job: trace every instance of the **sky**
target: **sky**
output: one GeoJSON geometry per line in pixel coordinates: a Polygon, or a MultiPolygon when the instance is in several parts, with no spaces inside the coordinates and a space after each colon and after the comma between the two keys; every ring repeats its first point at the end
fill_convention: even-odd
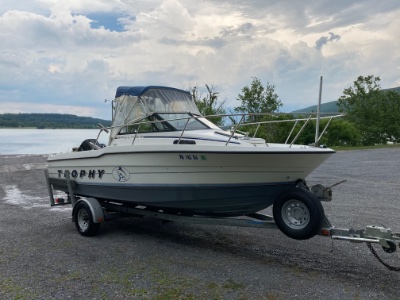
{"type": "Polygon", "coordinates": [[[227,107],[231,108],[241,105],[236,99],[242,88],[251,84],[252,78],[258,77],[264,85],[273,85],[283,105],[280,111],[287,112],[317,104],[320,79],[323,75],[322,102],[334,101],[360,76],[374,75],[381,77],[381,88],[400,87],[400,37],[398,31],[400,27],[400,0],[359,0],[306,0],[302,1],[280,0],[136,0],[0,0],[0,113],[66,113],[106,119],[111,119],[111,106],[108,100],[114,99],[117,86],[163,85],[183,89],[197,86],[204,91],[205,84],[214,86],[227,107]]]}

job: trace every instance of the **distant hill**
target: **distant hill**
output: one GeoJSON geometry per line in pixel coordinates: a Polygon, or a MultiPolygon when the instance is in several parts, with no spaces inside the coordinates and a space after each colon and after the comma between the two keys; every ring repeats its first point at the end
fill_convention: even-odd
{"type": "Polygon", "coordinates": [[[0,128],[25,128],[30,127],[42,129],[47,128],[51,129],[52,128],[62,129],[67,128],[85,129],[98,128],[98,122],[105,126],[110,126],[112,121],[95,118],[88,117],[84,117],[68,114],[45,114],[37,113],[27,114],[23,113],[17,114],[11,114],[7,113],[5,114],[0,114],[0,128]]]}
{"type": "Polygon", "coordinates": [[[384,90],[390,91],[388,90],[392,90],[400,93],[400,86],[398,87],[386,89],[384,90]]]}
{"type": "MultiPolygon", "coordinates": [[[[337,103],[339,101],[335,100],[337,101],[326,102],[328,103],[322,103],[320,107],[320,112],[323,113],[339,113],[337,103]]],[[[292,113],[299,113],[297,114],[304,113],[317,112],[317,105],[313,105],[305,108],[293,111],[292,113]]],[[[386,89],[382,89],[382,91],[390,91],[388,90],[396,91],[400,93],[400,86],[398,87],[386,89]]]]}
{"type": "MultiPolygon", "coordinates": [[[[337,101],[330,101],[332,102],[322,103],[321,102],[320,111],[322,113],[338,113],[338,110],[337,101]]],[[[305,108],[293,111],[293,113],[304,113],[317,112],[317,105],[313,105],[305,108]]]]}

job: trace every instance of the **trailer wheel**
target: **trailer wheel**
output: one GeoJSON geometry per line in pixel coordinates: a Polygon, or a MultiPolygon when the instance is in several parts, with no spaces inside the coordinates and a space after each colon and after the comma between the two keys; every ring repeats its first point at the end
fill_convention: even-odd
{"type": "Polygon", "coordinates": [[[93,236],[97,234],[100,228],[101,224],[102,223],[94,223],[93,221],[93,217],[92,213],[88,204],[84,202],[79,202],[74,210],[74,214],[73,216],[76,227],[79,233],[83,236],[93,236]]]}
{"type": "Polygon", "coordinates": [[[273,215],[275,222],[278,227],[284,234],[293,239],[302,240],[308,239],[316,235],[321,228],[324,217],[324,210],[319,200],[310,192],[303,189],[295,188],[284,192],[278,197],[273,206],[273,215]]]}

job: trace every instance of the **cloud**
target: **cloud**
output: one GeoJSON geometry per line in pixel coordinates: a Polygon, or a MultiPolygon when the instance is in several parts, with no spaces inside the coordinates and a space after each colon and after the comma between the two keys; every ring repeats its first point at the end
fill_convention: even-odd
{"type": "Polygon", "coordinates": [[[156,84],[184,88],[190,83],[215,85],[220,89],[220,95],[231,106],[239,105],[235,100],[243,87],[251,83],[251,77],[258,77],[264,83],[274,84],[286,111],[315,104],[318,94],[319,76],[325,75],[323,97],[328,101],[334,100],[360,75],[371,74],[382,77],[382,87],[392,87],[400,84],[398,73],[400,46],[398,36],[400,5],[397,0],[388,0],[378,6],[371,0],[350,2],[309,0],[306,6],[303,2],[265,0],[231,1],[204,0],[200,2],[192,0],[89,0],[55,0],[19,1],[3,0],[0,4],[0,105],[3,112],[8,107],[13,111],[20,109],[28,112],[36,107],[53,112],[58,105],[65,112],[78,112],[91,113],[95,117],[110,117],[109,107],[102,100],[113,98],[117,86],[156,84]]]}
{"type": "Polygon", "coordinates": [[[228,36],[235,36],[243,34],[248,34],[253,32],[255,28],[252,23],[243,23],[245,24],[241,24],[238,26],[230,26],[223,28],[222,27],[221,35],[225,37],[228,36]]]}
{"type": "Polygon", "coordinates": [[[318,39],[315,43],[315,45],[316,49],[320,50],[324,45],[330,42],[335,41],[339,41],[341,37],[340,35],[335,35],[334,33],[330,32],[329,31],[329,36],[323,36],[318,39]]]}

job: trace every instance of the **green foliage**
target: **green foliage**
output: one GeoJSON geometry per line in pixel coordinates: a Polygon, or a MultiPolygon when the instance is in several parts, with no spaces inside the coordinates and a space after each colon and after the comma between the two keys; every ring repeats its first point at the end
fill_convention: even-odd
{"type": "MultiPolygon", "coordinates": [[[[272,122],[261,125],[258,131],[259,133],[257,136],[264,138],[266,142],[281,143],[285,143],[289,134],[291,130],[295,124],[295,122],[278,122],[284,120],[289,120],[294,119],[293,115],[286,114],[284,115],[274,115],[264,117],[265,120],[269,120],[272,122]]],[[[294,132],[297,132],[301,127],[298,123],[294,132]]],[[[295,136],[293,135],[290,137],[292,138],[295,136]]]]}
{"type": "Polygon", "coordinates": [[[360,119],[364,118],[366,114],[371,113],[366,104],[374,105],[374,98],[379,95],[381,90],[379,82],[381,78],[370,75],[365,77],[363,76],[359,76],[356,81],[353,82],[355,86],[347,88],[343,91],[343,95],[339,98],[338,103],[339,107],[339,111],[343,112],[347,112],[350,119],[357,121],[360,119]]]}
{"type": "MultiPolygon", "coordinates": [[[[277,120],[282,119],[282,116],[265,115],[261,116],[255,114],[262,113],[269,113],[278,112],[278,110],[282,105],[277,94],[275,92],[275,86],[268,84],[264,87],[259,78],[254,77],[250,86],[246,86],[242,89],[242,93],[238,95],[237,99],[241,102],[240,106],[233,108],[236,113],[250,114],[244,118],[243,122],[251,123],[252,122],[260,122],[277,120]]],[[[249,132],[249,136],[253,136],[256,131],[258,135],[256,136],[264,139],[269,142],[279,139],[281,129],[282,125],[274,124],[264,124],[259,126],[255,125],[249,125],[244,127],[243,129],[249,132]]]]}
{"type": "Polygon", "coordinates": [[[93,128],[97,128],[98,122],[106,126],[111,126],[111,121],[88,117],[82,117],[74,115],[66,114],[12,114],[6,113],[8,114],[0,114],[0,127],[11,128],[21,128],[32,127],[40,129],[49,128],[85,128],[89,129],[93,128]]]}
{"type": "Polygon", "coordinates": [[[382,98],[378,104],[377,115],[378,120],[376,125],[379,129],[379,134],[383,136],[382,142],[390,141],[397,143],[400,141],[400,93],[393,90],[382,92],[382,98]]]}
{"type": "MultiPolygon", "coordinates": [[[[267,123],[263,124],[258,127],[256,136],[265,139],[267,143],[291,143],[303,126],[306,121],[299,121],[296,123],[293,115],[287,114],[283,115],[269,116],[268,117],[272,123],[267,123]],[[294,120],[291,122],[279,122],[279,120],[294,120]]],[[[336,146],[357,146],[361,144],[361,135],[352,123],[347,120],[335,118],[337,119],[332,120],[318,143],[321,145],[336,146]]],[[[295,143],[300,144],[309,145],[315,143],[315,136],[316,120],[308,122],[308,123],[298,137],[295,143]]],[[[248,125],[240,127],[240,130],[249,132],[249,136],[253,136],[257,127],[253,125],[248,125]]],[[[319,132],[322,133],[329,119],[321,119],[319,132]]],[[[296,116],[300,119],[306,119],[308,116],[296,116]]]]}
{"type": "MultiPolygon", "coordinates": [[[[342,95],[338,101],[328,103],[331,110],[336,111],[335,106],[337,105],[340,112],[345,112],[348,117],[333,120],[318,143],[330,146],[356,146],[363,145],[384,144],[388,141],[400,142],[400,88],[381,90],[379,77],[370,76],[359,76],[352,87],[345,89],[342,95]]],[[[243,88],[237,99],[241,101],[241,105],[233,110],[238,113],[269,113],[276,112],[282,105],[272,85],[263,86],[258,78],[253,78],[252,84],[243,88]]],[[[282,143],[286,142],[289,133],[293,127],[293,132],[288,140],[290,144],[303,125],[305,121],[300,121],[294,127],[294,123],[270,123],[259,125],[253,125],[241,126],[241,130],[249,132],[249,136],[253,136],[256,131],[258,137],[264,138],[269,143],[273,142],[282,143]]],[[[299,144],[313,144],[315,140],[315,121],[310,121],[295,142],[299,144]]],[[[294,119],[293,115],[285,115],[251,116],[246,118],[245,122],[276,121],[283,119],[294,119]]],[[[320,134],[329,120],[325,119],[320,122],[320,134]]],[[[301,118],[308,118],[305,116],[295,116],[301,118]]]]}
{"type": "MultiPolygon", "coordinates": [[[[359,131],[355,128],[354,124],[345,119],[334,119],[330,124],[327,130],[321,140],[319,144],[326,144],[330,146],[356,146],[361,145],[361,135],[359,131]]],[[[321,122],[321,127],[324,126],[326,122],[321,122]]],[[[322,130],[322,128],[319,129],[322,130]]]]}
{"type": "Polygon", "coordinates": [[[400,94],[394,90],[383,91],[380,87],[380,78],[372,75],[367,76],[360,76],[354,82],[354,86],[348,88],[343,91],[343,95],[339,98],[338,103],[340,111],[346,113],[349,120],[359,132],[361,136],[361,141],[363,145],[370,145],[384,143],[388,141],[397,142],[400,140],[400,94]]]}
{"type": "MultiPolygon", "coordinates": [[[[334,114],[335,113],[339,113],[338,100],[327,102],[321,104],[320,109],[321,113],[330,113],[334,114]]],[[[305,114],[315,112],[317,111],[317,105],[313,105],[308,107],[293,111],[292,112],[292,113],[299,114],[305,114]]],[[[382,91],[392,91],[400,93],[400,86],[398,87],[386,89],[382,89],[382,91]]]]}
{"type": "MultiPolygon", "coordinates": [[[[335,146],[356,146],[361,144],[361,138],[360,134],[354,126],[354,125],[347,120],[341,119],[336,118],[331,121],[328,126],[318,143],[320,145],[326,145],[330,147],[335,146]]],[[[298,138],[296,143],[301,144],[310,145],[315,143],[315,139],[316,121],[314,120],[308,123],[298,138]]],[[[319,134],[321,135],[326,126],[330,119],[321,119],[319,129],[319,134]]],[[[297,125],[291,138],[289,142],[293,139],[294,135],[298,132],[303,125],[305,121],[302,121],[297,125]]]]}
{"type": "MultiPolygon", "coordinates": [[[[226,110],[223,108],[225,101],[220,102],[218,98],[220,93],[217,91],[215,86],[205,84],[207,90],[207,94],[203,98],[196,86],[190,88],[190,92],[200,112],[204,116],[212,115],[225,114],[226,110]]],[[[221,126],[223,125],[223,117],[210,117],[209,120],[214,123],[221,126]]]]}
{"type": "MultiPolygon", "coordinates": [[[[241,106],[233,108],[236,113],[247,113],[251,114],[256,113],[268,113],[277,112],[282,105],[281,101],[280,101],[278,96],[275,92],[275,86],[268,84],[264,87],[261,82],[258,78],[254,77],[250,86],[245,86],[242,90],[242,94],[239,94],[237,99],[241,102],[241,106]]],[[[260,119],[256,116],[248,116],[246,120],[247,122],[260,121],[260,119]]]]}

